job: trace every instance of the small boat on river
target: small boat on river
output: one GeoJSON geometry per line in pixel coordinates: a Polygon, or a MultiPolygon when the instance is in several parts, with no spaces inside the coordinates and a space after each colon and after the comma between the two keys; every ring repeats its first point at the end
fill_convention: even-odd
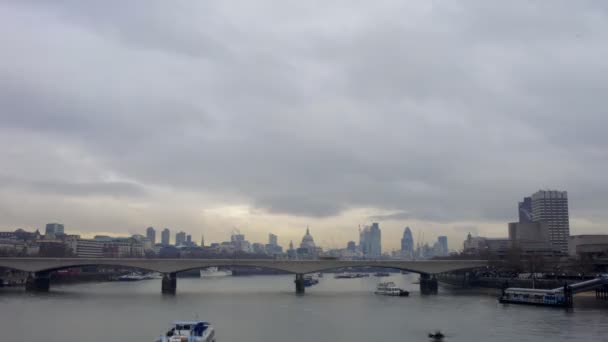
{"type": "Polygon", "coordinates": [[[393,296],[409,296],[409,292],[405,290],[399,288],[392,282],[385,282],[383,283],[379,283],[375,292],[374,293],[378,295],[393,296]]]}
{"type": "Polygon", "coordinates": [[[439,331],[437,331],[433,333],[429,333],[428,336],[431,340],[436,341],[442,341],[445,336],[444,334],[439,331]]]}
{"type": "Polygon", "coordinates": [[[157,342],[216,342],[214,328],[210,323],[202,321],[175,321],[171,329],[167,333],[155,341],[157,342]]]}

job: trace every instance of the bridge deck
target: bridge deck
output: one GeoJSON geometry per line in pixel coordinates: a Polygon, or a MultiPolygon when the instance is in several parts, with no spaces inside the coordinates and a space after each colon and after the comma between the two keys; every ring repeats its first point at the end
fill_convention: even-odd
{"type": "Polygon", "coordinates": [[[399,269],[424,274],[433,274],[465,269],[477,268],[487,266],[487,260],[439,260],[417,261],[387,260],[359,260],[355,261],[337,260],[273,260],[263,259],[259,260],[245,259],[154,259],[132,258],[0,258],[0,267],[4,267],[29,272],[44,272],[76,267],[96,265],[100,266],[104,265],[130,267],[163,273],[172,273],[215,266],[245,266],[276,269],[296,274],[311,273],[349,267],[379,267],[399,269]]]}

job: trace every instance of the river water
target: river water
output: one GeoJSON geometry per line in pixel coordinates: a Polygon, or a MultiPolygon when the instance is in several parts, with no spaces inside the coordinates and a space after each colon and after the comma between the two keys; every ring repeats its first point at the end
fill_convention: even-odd
{"type": "Polygon", "coordinates": [[[379,278],[335,279],[328,273],[318,285],[308,289],[305,296],[294,295],[293,276],[268,276],[228,277],[212,279],[178,278],[177,296],[160,295],[160,280],[94,283],[51,286],[51,293],[35,294],[26,293],[21,289],[0,289],[0,341],[152,341],[166,330],[172,320],[198,318],[209,321],[215,326],[219,342],[242,342],[379,341],[429,341],[425,334],[439,328],[447,335],[446,341],[608,341],[608,305],[593,298],[576,298],[574,310],[497,304],[496,294],[441,288],[436,296],[421,296],[414,282],[418,276],[395,274],[382,280],[390,280],[411,291],[410,297],[384,297],[371,294],[379,278]]]}

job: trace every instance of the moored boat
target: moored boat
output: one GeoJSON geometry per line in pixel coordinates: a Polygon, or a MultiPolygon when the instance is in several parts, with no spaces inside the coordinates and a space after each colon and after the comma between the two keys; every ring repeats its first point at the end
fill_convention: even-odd
{"type": "Polygon", "coordinates": [[[172,328],[167,333],[155,341],[157,342],[215,342],[215,332],[213,327],[210,323],[202,321],[174,321],[172,328]]]}
{"type": "Polygon", "coordinates": [[[310,287],[319,283],[319,282],[320,281],[312,276],[308,275],[304,277],[304,286],[306,287],[310,287]]]}
{"type": "Polygon", "coordinates": [[[231,270],[221,270],[217,267],[208,267],[208,268],[200,270],[200,277],[202,278],[215,277],[219,277],[232,276],[233,274],[231,270]]]}
{"type": "Polygon", "coordinates": [[[139,281],[145,279],[145,277],[137,273],[133,272],[128,274],[120,276],[118,278],[119,281],[139,281]]]}
{"type": "Polygon", "coordinates": [[[498,300],[503,304],[518,304],[543,306],[566,307],[572,307],[572,294],[566,286],[566,289],[561,291],[557,289],[550,290],[542,289],[516,288],[510,288],[504,289],[498,300]]]}

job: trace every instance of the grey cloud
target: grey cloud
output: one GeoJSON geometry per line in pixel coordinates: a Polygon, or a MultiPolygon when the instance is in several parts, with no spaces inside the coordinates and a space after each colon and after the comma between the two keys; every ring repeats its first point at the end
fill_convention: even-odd
{"type": "Polygon", "coordinates": [[[410,214],[406,212],[398,212],[396,213],[386,214],[382,215],[378,215],[370,216],[369,219],[371,221],[402,221],[407,220],[412,218],[411,214],[410,214]]]}
{"type": "Polygon", "coordinates": [[[477,236],[479,231],[477,226],[467,225],[463,225],[461,226],[456,226],[452,227],[452,230],[459,233],[469,233],[473,236],[477,236]]]}
{"type": "Polygon", "coordinates": [[[606,120],[602,100],[608,84],[602,77],[608,67],[606,6],[595,2],[560,2],[549,5],[504,3],[488,5],[484,0],[460,3],[386,2],[371,4],[324,3],[322,12],[316,5],[299,5],[297,9],[275,2],[236,6],[223,2],[171,5],[164,2],[96,5],[85,2],[0,4],[0,36],[7,59],[0,63],[0,130],[18,130],[82,149],[99,160],[100,167],[142,184],[163,186],[179,191],[199,191],[212,197],[233,198],[269,212],[301,216],[328,217],[353,208],[374,208],[395,214],[373,216],[378,220],[426,220],[445,223],[466,220],[508,221],[516,218],[516,201],[541,187],[565,188],[571,193],[573,213],[606,221],[603,208],[608,198],[606,120]],[[36,18],[36,25],[26,25],[21,17],[36,18]]]}
{"type": "Polygon", "coordinates": [[[74,197],[105,196],[116,197],[140,197],[145,196],[147,192],[142,186],[132,183],[116,181],[98,182],[74,182],[58,180],[32,180],[22,179],[15,177],[0,177],[0,184],[5,190],[8,189],[24,191],[35,193],[59,195],[74,197]]]}

